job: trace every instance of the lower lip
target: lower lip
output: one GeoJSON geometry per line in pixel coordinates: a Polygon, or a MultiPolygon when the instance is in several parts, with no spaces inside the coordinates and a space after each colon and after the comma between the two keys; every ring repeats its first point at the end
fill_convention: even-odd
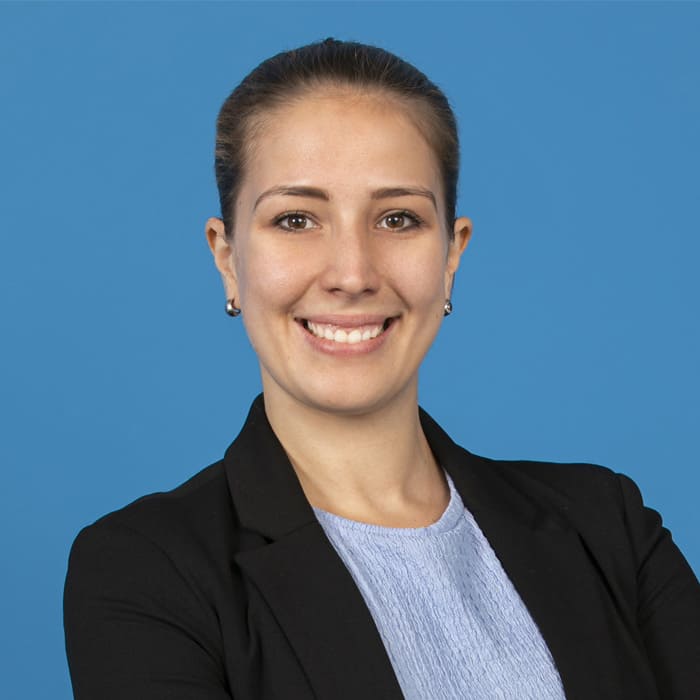
{"type": "Polygon", "coordinates": [[[379,349],[386,341],[388,336],[393,330],[399,319],[395,318],[390,324],[388,328],[374,338],[354,343],[343,343],[318,337],[309,332],[301,323],[297,322],[298,327],[306,340],[314,349],[329,355],[350,357],[367,354],[379,349]]]}

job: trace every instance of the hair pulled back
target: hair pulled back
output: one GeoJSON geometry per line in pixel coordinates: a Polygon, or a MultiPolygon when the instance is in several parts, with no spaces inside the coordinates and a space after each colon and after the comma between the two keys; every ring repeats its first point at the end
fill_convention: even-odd
{"type": "Polygon", "coordinates": [[[227,235],[233,234],[235,204],[244,174],[254,128],[269,110],[283,106],[325,87],[355,88],[369,94],[391,93],[406,105],[407,112],[434,152],[438,162],[444,191],[447,229],[451,237],[455,213],[459,160],[459,146],[456,120],[446,97],[441,90],[414,66],[389,52],[374,46],[330,39],[280,53],[264,61],[245,77],[224,102],[217,119],[215,170],[223,221],[227,235]]]}

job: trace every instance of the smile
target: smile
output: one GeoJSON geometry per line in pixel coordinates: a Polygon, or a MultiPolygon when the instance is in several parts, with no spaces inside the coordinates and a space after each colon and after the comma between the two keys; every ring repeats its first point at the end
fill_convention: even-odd
{"type": "Polygon", "coordinates": [[[386,331],[395,319],[395,317],[391,317],[386,319],[381,323],[364,324],[353,326],[316,322],[305,319],[298,319],[302,326],[312,335],[318,338],[327,340],[343,344],[355,344],[376,338],[386,331]]]}

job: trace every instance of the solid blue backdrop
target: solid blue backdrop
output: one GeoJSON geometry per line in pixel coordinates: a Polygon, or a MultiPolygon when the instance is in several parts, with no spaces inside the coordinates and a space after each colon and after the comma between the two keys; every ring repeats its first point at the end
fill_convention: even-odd
{"type": "Polygon", "coordinates": [[[660,510],[696,571],[700,566],[697,451],[700,383],[699,278],[700,5],[696,3],[206,3],[0,4],[1,177],[2,441],[3,488],[1,493],[3,686],[6,698],[70,698],[61,627],[61,597],[69,546],[80,527],[145,493],[171,488],[219,456],[235,435],[259,386],[257,366],[240,324],[223,315],[224,296],[202,234],[205,218],[219,212],[211,162],[215,116],[222,100],[247,71],[272,53],[330,35],[378,44],[414,62],[446,90],[460,119],[463,153],[459,211],[475,220],[475,235],[456,282],[454,309],[421,373],[421,402],[465,447],[488,456],[593,461],[627,473],[639,483],[650,505],[660,510]]]}

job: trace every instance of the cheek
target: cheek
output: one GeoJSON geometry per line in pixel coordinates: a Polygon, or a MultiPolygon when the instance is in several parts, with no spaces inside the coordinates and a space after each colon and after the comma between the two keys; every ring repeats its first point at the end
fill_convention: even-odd
{"type": "Polygon", "coordinates": [[[275,308],[287,306],[302,294],[310,275],[308,258],[304,256],[290,255],[290,251],[250,246],[244,259],[239,261],[239,291],[242,303],[248,308],[262,307],[275,308]]]}
{"type": "Polygon", "coordinates": [[[435,304],[444,294],[445,257],[442,251],[431,250],[422,255],[405,256],[392,262],[392,278],[397,281],[401,296],[412,306],[426,307],[435,304]]]}

